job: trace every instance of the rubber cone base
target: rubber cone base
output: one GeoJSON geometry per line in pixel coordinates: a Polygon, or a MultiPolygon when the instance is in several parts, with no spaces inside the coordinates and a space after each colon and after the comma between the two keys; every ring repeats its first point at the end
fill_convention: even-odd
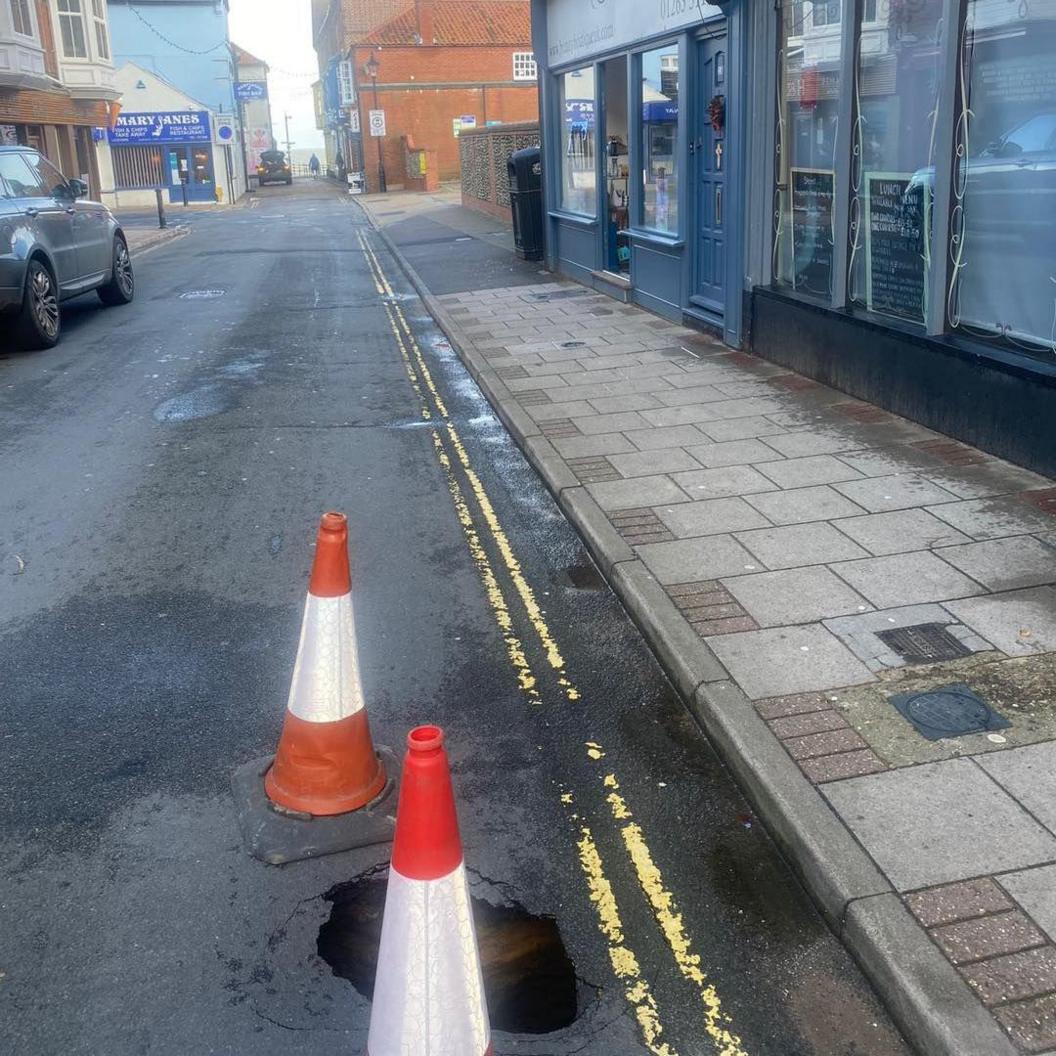
{"type": "Polygon", "coordinates": [[[239,827],[250,855],[268,864],[277,865],[341,852],[361,847],[392,842],[395,829],[395,817],[398,799],[396,777],[400,772],[399,760],[391,750],[378,746],[377,753],[389,779],[375,799],[361,808],[344,814],[326,817],[286,812],[276,808],[265,793],[264,779],[273,761],[273,756],[262,757],[240,767],[232,776],[232,789],[239,827]]]}

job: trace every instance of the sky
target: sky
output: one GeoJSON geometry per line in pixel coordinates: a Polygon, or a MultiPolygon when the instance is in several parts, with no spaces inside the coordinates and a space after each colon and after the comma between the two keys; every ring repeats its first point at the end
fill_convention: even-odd
{"type": "Polygon", "coordinates": [[[290,113],[290,136],[295,148],[322,148],[322,132],[316,129],[311,86],[318,77],[317,59],[312,45],[310,0],[230,0],[229,28],[231,40],[270,65],[269,86],[274,134],[280,142],[280,149],[285,149],[284,113],[290,113]]]}

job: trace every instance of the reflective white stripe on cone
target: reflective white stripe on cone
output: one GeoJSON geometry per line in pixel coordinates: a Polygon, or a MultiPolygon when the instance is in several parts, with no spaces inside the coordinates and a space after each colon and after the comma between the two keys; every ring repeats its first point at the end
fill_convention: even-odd
{"type": "Polygon", "coordinates": [[[367,1050],[368,1056],[484,1056],[490,1052],[490,1031],[464,864],[459,864],[451,874],[436,880],[412,880],[390,868],[367,1050]]]}
{"type": "Polygon", "coordinates": [[[287,708],[290,713],[308,722],[335,722],[349,717],[365,707],[358,663],[351,592],[337,597],[317,597],[309,593],[306,601],[297,656],[288,699],[287,708]]]}

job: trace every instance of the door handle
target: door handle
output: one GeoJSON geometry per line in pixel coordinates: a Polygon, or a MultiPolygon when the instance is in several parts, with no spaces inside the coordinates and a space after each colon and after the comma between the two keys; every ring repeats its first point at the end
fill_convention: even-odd
{"type": "Polygon", "coordinates": [[[29,207],[24,210],[25,215],[29,217],[34,218],[39,215],[39,210],[33,207],[29,207]]]}

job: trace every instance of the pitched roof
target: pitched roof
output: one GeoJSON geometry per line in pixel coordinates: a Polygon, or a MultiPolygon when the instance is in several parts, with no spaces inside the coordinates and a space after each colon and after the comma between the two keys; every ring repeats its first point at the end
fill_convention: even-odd
{"type": "Polygon", "coordinates": [[[231,46],[235,54],[237,64],[241,66],[258,65],[263,66],[267,69],[269,68],[266,62],[256,57],[245,49],[232,42],[231,46]]]}
{"type": "Polygon", "coordinates": [[[413,45],[421,43],[449,46],[531,44],[530,0],[432,0],[430,5],[433,25],[433,41],[420,41],[418,37],[418,14],[413,6],[402,11],[367,35],[363,43],[387,46],[413,45]]]}

